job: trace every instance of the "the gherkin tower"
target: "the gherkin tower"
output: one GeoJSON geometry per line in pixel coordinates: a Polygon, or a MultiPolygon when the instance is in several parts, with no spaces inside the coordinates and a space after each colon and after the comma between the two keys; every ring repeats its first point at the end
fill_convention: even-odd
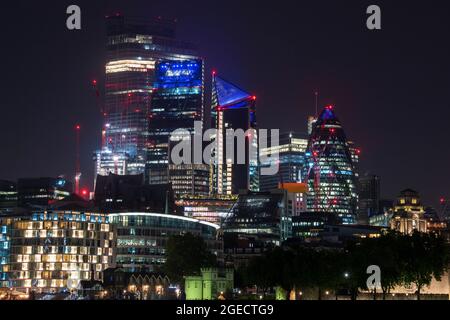
{"type": "Polygon", "coordinates": [[[307,197],[307,205],[308,211],[319,212],[327,212],[336,214],[344,224],[355,224],[358,198],[356,186],[357,179],[355,173],[355,167],[353,163],[347,140],[341,124],[335,114],[332,106],[327,106],[321,113],[314,126],[309,139],[306,155],[306,164],[303,176],[308,184],[309,190],[307,197]]]}

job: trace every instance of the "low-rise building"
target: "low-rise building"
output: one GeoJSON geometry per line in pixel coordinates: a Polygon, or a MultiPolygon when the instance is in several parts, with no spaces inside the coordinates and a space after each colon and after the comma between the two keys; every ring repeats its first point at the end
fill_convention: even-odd
{"type": "Polygon", "coordinates": [[[152,213],[144,212],[128,212],[126,213],[114,213],[110,214],[111,222],[117,225],[117,265],[127,271],[135,272],[144,270],[149,271],[153,271],[164,264],[166,260],[166,245],[170,236],[188,233],[194,234],[202,237],[210,251],[218,256],[222,254],[223,246],[218,234],[219,226],[215,224],[186,217],[169,214],[152,213]]]}
{"type": "Polygon", "coordinates": [[[201,275],[195,276],[189,276],[185,277],[185,288],[186,300],[210,300],[223,299],[228,291],[229,292],[234,288],[234,272],[232,268],[201,268],[201,275]]]}

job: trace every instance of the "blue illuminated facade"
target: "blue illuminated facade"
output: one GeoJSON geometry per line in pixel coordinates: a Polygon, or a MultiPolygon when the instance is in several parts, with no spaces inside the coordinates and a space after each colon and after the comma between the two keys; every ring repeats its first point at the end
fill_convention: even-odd
{"type": "Polygon", "coordinates": [[[215,75],[214,72],[212,87],[212,107],[211,111],[212,121],[212,126],[217,128],[217,135],[216,139],[218,147],[215,155],[217,160],[212,172],[212,193],[219,194],[238,194],[240,190],[244,190],[259,191],[259,153],[257,132],[256,111],[256,97],[244,91],[235,85],[215,75]],[[226,131],[230,129],[236,130],[241,129],[246,132],[245,139],[245,164],[238,164],[237,155],[243,150],[237,150],[238,143],[234,142],[234,159],[228,159],[227,154],[226,131]]]}
{"type": "Polygon", "coordinates": [[[348,142],[341,124],[335,114],[332,106],[327,106],[320,115],[312,130],[308,143],[307,152],[305,153],[306,159],[306,164],[303,176],[308,184],[309,191],[307,195],[307,210],[313,212],[327,212],[335,214],[339,217],[344,224],[351,224],[356,222],[358,196],[356,186],[357,179],[356,172],[348,142]]]}
{"type": "Polygon", "coordinates": [[[152,107],[149,115],[148,148],[146,167],[146,179],[148,183],[153,184],[167,183],[169,181],[168,172],[169,158],[168,160],[169,140],[171,133],[175,130],[183,129],[192,134],[194,133],[194,122],[197,121],[203,123],[204,90],[203,81],[204,68],[202,59],[196,59],[192,60],[163,60],[156,64],[156,80],[151,100],[152,107]]]}

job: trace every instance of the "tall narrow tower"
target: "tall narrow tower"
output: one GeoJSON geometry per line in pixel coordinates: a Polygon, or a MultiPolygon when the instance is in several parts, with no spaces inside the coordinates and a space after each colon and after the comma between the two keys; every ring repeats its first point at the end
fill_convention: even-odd
{"type": "Polygon", "coordinates": [[[212,95],[212,110],[211,110],[213,125],[217,130],[217,146],[216,155],[217,163],[213,166],[212,179],[213,185],[212,192],[219,194],[238,194],[240,190],[244,189],[254,191],[258,191],[259,187],[259,160],[258,139],[256,131],[251,129],[257,129],[256,116],[256,97],[244,91],[233,84],[222,79],[213,72],[212,95]],[[227,129],[237,130],[241,129],[245,134],[245,151],[240,146],[238,134],[235,135],[233,150],[228,150],[232,147],[227,144],[227,129]],[[241,164],[238,158],[243,156],[246,162],[241,164]],[[233,157],[228,156],[233,153],[233,157]]]}

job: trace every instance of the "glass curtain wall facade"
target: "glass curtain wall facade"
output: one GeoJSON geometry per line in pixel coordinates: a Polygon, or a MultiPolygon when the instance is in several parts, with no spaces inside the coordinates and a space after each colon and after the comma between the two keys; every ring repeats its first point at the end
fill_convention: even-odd
{"type": "Polygon", "coordinates": [[[153,213],[115,213],[110,215],[113,223],[117,225],[117,265],[125,270],[133,272],[140,271],[153,271],[162,266],[166,260],[166,251],[165,247],[170,236],[191,233],[202,237],[213,254],[220,255],[222,251],[222,243],[218,238],[218,225],[185,217],[173,215],[153,213]]]}
{"type": "Polygon", "coordinates": [[[285,194],[284,190],[275,190],[271,192],[248,192],[239,194],[239,198],[230,211],[229,215],[225,219],[223,223],[223,230],[227,233],[246,234],[256,236],[259,238],[272,242],[278,245],[292,235],[292,219],[287,209],[285,194]]]}
{"type": "Polygon", "coordinates": [[[238,194],[240,190],[244,190],[259,191],[259,156],[256,115],[256,97],[242,90],[233,84],[224,80],[213,73],[212,94],[212,105],[211,114],[213,125],[217,130],[217,149],[215,154],[216,162],[212,167],[211,178],[212,188],[211,192],[214,194],[238,194]],[[233,158],[228,157],[227,149],[232,147],[227,145],[226,131],[230,129],[236,130],[241,129],[245,132],[245,150],[238,150],[239,143],[238,142],[239,138],[234,138],[234,147],[233,158]],[[238,162],[238,153],[245,151],[245,163],[240,165],[238,162]]]}
{"type": "Polygon", "coordinates": [[[306,134],[290,132],[281,134],[280,133],[279,146],[272,146],[260,149],[260,153],[261,157],[265,156],[260,164],[261,167],[268,167],[275,164],[275,159],[270,156],[275,153],[279,153],[279,172],[275,175],[260,175],[260,191],[269,191],[278,188],[279,183],[302,182],[302,171],[305,160],[305,154],[308,142],[308,138],[306,134]]]}
{"type": "Polygon", "coordinates": [[[157,63],[156,70],[156,80],[153,91],[152,98],[152,108],[149,117],[149,148],[147,158],[147,169],[148,183],[153,184],[167,183],[169,180],[168,175],[169,153],[169,140],[172,132],[176,130],[185,130],[187,134],[192,135],[194,132],[194,121],[200,121],[202,130],[203,124],[204,92],[204,68],[202,59],[194,60],[182,60],[172,61],[164,60],[157,63]]]}
{"type": "MultiPolygon", "coordinates": [[[[126,167],[125,174],[135,174],[144,173],[149,142],[148,134],[151,111],[152,94],[154,87],[156,66],[158,61],[169,59],[177,60],[196,59],[192,45],[175,40],[175,21],[160,19],[144,19],[128,17],[118,14],[106,17],[107,37],[107,55],[104,103],[101,109],[104,119],[102,151],[96,152],[97,161],[104,159],[108,162],[114,161],[116,152],[121,161],[120,167],[126,167]],[[98,152],[111,153],[113,155],[103,157],[98,152]],[[127,155],[123,166],[123,154],[127,155]]],[[[97,168],[112,170],[118,166],[97,164],[97,168]]],[[[108,174],[98,170],[95,174],[108,174]]]]}
{"type": "Polygon", "coordinates": [[[308,211],[317,212],[328,212],[337,214],[344,224],[352,224],[356,222],[357,206],[358,201],[356,173],[355,175],[355,168],[344,131],[340,122],[336,116],[332,106],[327,106],[320,115],[312,130],[308,144],[306,155],[306,164],[304,174],[309,190],[307,197],[307,205],[308,211]]]}

